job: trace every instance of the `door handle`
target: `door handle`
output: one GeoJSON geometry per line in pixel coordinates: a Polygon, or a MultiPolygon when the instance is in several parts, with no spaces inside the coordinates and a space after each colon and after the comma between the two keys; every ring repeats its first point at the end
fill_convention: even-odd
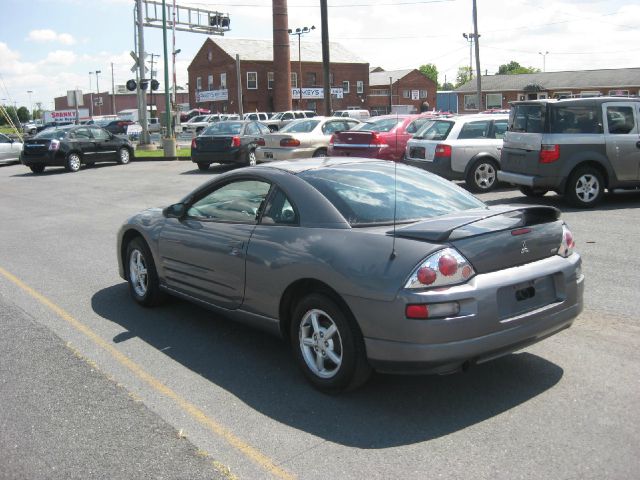
{"type": "Polygon", "coordinates": [[[244,241],[233,241],[235,242],[230,242],[229,245],[231,248],[229,254],[233,256],[238,256],[242,255],[244,245],[244,241]]]}

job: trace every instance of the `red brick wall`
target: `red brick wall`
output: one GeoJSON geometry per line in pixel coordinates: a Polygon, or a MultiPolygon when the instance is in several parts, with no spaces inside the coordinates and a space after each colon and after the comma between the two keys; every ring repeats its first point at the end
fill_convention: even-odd
{"type": "MultiPolygon", "coordinates": [[[[101,92],[100,94],[94,93],[93,96],[94,100],[98,97],[102,97],[103,103],[102,107],[94,106],[93,113],[95,116],[104,115],[112,115],[122,110],[137,108],[137,96],[135,92],[127,94],[115,94],[115,112],[112,111],[111,92],[101,92]]],[[[164,92],[155,91],[153,97],[153,101],[159,114],[162,114],[165,110],[165,101],[164,92]]],[[[68,105],[67,96],[54,98],[55,110],[64,110],[73,108],[68,105]]],[[[189,103],[188,93],[182,93],[178,92],[176,96],[177,103],[189,103]]],[[[83,101],[85,105],[80,108],[86,108],[90,110],[91,94],[83,94],[83,101]]],[[[147,97],[148,105],[151,105],[151,96],[148,92],[147,97]]]]}
{"type": "MultiPolygon", "coordinates": [[[[393,83],[392,90],[392,105],[410,105],[414,107],[416,112],[420,112],[421,106],[425,100],[429,103],[430,109],[434,109],[436,105],[436,99],[437,85],[432,80],[421,73],[416,69],[393,83]],[[411,100],[411,90],[426,91],[427,96],[418,100],[411,100]],[[405,98],[405,92],[408,92],[409,98],[405,98]]],[[[389,96],[368,96],[368,104],[370,109],[387,111],[389,108],[389,96]]],[[[371,88],[378,89],[389,89],[389,83],[385,85],[371,86],[371,88]]]]}

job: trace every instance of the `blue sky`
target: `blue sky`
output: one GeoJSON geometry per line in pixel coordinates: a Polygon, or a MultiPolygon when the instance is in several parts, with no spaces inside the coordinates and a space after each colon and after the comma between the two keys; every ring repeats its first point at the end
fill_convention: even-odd
{"type": "MultiPolygon", "coordinates": [[[[96,76],[88,74],[99,69],[100,90],[110,89],[112,61],[116,85],[132,77],[129,51],[133,49],[133,0],[0,0],[5,13],[0,32],[0,102],[29,106],[29,89],[32,102],[42,102],[43,108],[51,108],[53,99],[76,87],[86,91],[96,88],[96,76]]],[[[499,65],[514,60],[526,66],[543,67],[543,52],[547,71],[632,67],[640,67],[640,4],[636,1],[478,0],[478,9],[482,69],[495,74],[499,65]]],[[[440,80],[454,80],[458,67],[469,64],[469,46],[462,33],[472,31],[471,0],[329,0],[329,33],[332,41],[339,42],[372,65],[388,69],[415,68],[425,63],[435,63],[440,72],[440,80]]],[[[271,0],[224,0],[220,2],[201,1],[178,1],[178,5],[189,5],[230,13],[232,30],[227,37],[269,39],[271,35],[271,0]]],[[[320,13],[318,0],[289,0],[289,28],[315,25],[317,29],[305,37],[310,41],[320,42],[320,13]]],[[[182,50],[177,61],[178,85],[186,82],[187,66],[206,38],[203,34],[177,32],[176,47],[182,50]]],[[[162,54],[162,33],[160,29],[145,28],[147,52],[162,54]]]]}

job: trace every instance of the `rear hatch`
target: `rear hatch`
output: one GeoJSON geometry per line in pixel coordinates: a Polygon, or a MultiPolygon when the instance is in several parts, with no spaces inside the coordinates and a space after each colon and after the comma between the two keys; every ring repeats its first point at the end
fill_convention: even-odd
{"type": "Polygon", "coordinates": [[[435,156],[436,147],[447,139],[449,134],[454,126],[454,122],[450,120],[434,120],[424,124],[408,142],[406,153],[408,158],[414,160],[420,160],[433,161],[435,156]]]}
{"type": "Polygon", "coordinates": [[[333,155],[340,156],[352,156],[375,157],[380,148],[387,146],[384,135],[378,132],[366,131],[356,131],[350,130],[348,131],[336,132],[333,136],[333,155]]]}
{"type": "Polygon", "coordinates": [[[25,157],[32,156],[41,156],[47,153],[49,146],[51,142],[51,139],[44,139],[35,138],[25,140],[23,145],[23,154],[25,157]]]}
{"type": "Polygon", "coordinates": [[[512,104],[512,108],[510,113],[508,130],[505,134],[501,156],[501,170],[509,172],[534,175],[538,173],[539,165],[539,156],[543,139],[547,110],[545,102],[524,102],[512,104]]]}
{"type": "Polygon", "coordinates": [[[224,152],[230,150],[232,145],[233,140],[233,136],[204,136],[200,135],[194,139],[198,152],[224,152]]]}
{"type": "Polygon", "coordinates": [[[506,206],[480,210],[469,210],[442,217],[438,217],[396,229],[396,236],[434,242],[451,243],[472,265],[477,273],[487,273],[526,264],[555,255],[561,244],[563,232],[563,222],[559,220],[560,212],[555,207],[537,206],[506,206]]]}

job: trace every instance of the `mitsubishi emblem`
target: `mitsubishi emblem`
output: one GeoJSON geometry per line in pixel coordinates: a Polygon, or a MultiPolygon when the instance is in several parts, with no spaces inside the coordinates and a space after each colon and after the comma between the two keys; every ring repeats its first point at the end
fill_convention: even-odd
{"type": "Polygon", "coordinates": [[[525,255],[523,254],[529,253],[529,250],[526,244],[526,241],[523,241],[522,244],[521,254],[525,255]]]}

